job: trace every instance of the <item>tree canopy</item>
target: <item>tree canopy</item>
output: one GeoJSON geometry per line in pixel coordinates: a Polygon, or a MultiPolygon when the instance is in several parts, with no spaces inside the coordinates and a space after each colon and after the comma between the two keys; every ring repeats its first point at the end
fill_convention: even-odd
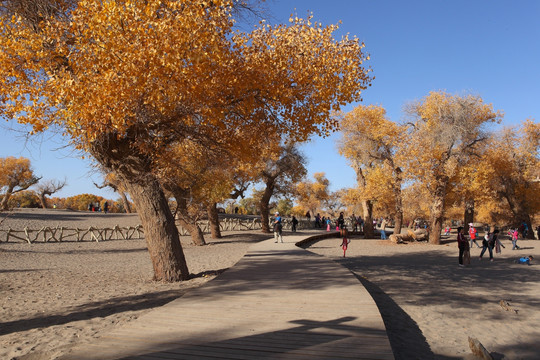
{"type": "Polygon", "coordinates": [[[288,25],[272,25],[262,22],[249,33],[235,30],[233,1],[118,0],[114,1],[84,0],[40,0],[41,7],[25,7],[20,0],[10,0],[2,10],[0,21],[0,40],[3,51],[0,55],[0,116],[33,126],[34,133],[56,126],[79,148],[91,154],[107,172],[113,172],[125,186],[136,206],[144,228],[156,279],[171,281],[189,278],[189,274],[174,222],[159,180],[163,155],[172,147],[187,139],[203,144],[213,141],[238,149],[237,154],[240,158],[252,156],[250,151],[263,133],[303,141],[313,134],[324,134],[336,128],[329,114],[349,102],[361,100],[361,93],[371,82],[369,70],[362,65],[369,57],[363,51],[364,45],[356,38],[335,39],[336,25],[323,26],[312,19],[291,18],[288,25]],[[238,142],[238,133],[243,131],[253,136],[245,136],[238,142]]]}

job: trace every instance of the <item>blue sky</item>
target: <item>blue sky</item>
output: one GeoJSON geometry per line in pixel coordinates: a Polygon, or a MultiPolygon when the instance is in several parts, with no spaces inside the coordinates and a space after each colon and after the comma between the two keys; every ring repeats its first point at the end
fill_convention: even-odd
{"type": "MultiPolygon", "coordinates": [[[[347,34],[357,37],[366,44],[366,50],[372,58],[365,64],[372,68],[375,78],[371,86],[363,94],[363,104],[378,104],[386,108],[389,119],[401,121],[403,104],[426,96],[432,90],[444,90],[451,93],[471,93],[481,96],[484,100],[505,113],[502,126],[514,125],[528,118],[540,119],[540,1],[534,0],[443,0],[267,0],[270,13],[269,22],[287,22],[292,12],[303,18],[311,11],[315,20],[327,25],[342,21],[337,37],[347,34]]],[[[82,160],[57,137],[46,136],[31,144],[26,144],[12,132],[4,129],[16,125],[4,124],[0,131],[0,156],[24,156],[30,158],[36,174],[45,178],[67,179],[68,185],[57,195],[64,197],[84,193],[92,193],[114,199],[118,196],[111,191],[98,190],[91,182],[100,182],[100,176],[92,169],[89,160],[82,160]]],[[[355,176],[347,161],[338,155],[335,143],[340,134],[335,134],[326,139],[316,139],[302,147],[308,159],[308,169],[310,176],[315,172],[325,172],[333,190],[355,186],[355,176]]],[[[351,104],[343,110],[348,111],[356,104],[351,104]]]]}

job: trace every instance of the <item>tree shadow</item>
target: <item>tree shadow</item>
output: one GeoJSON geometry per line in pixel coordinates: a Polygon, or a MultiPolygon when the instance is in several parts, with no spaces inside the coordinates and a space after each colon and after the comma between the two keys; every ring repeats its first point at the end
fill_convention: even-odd
{"type": "Polygon", "coordinates": [[[386,352],[381,350],[381,344],[375,340],[371,336],[385,335],[379,330],[347,324],[357,319],[353,317],[343,317],[328,321],[320,321],[308,319],[302,319],[290,321],[291,327],[264,333],[215,341],[210,340],[214,338],[223,338],[223,334],[206,334],[195,339],[181,339],[182,345],[172,339],[168,342],[163,342],[151,345],[164,350],[153,351],[137,350],[135,355],[114,357],[124,359],[162,358],[183,359],[191,358],[202,359],[306,359],[354,359],[359,358],[382,359],[394,359],[388,348],[386,352]]]}
{"type": "MultiPolygon", "coordinates": [[[[515,264],[513,258],[497,258],[496,253],[494,262],[471,259],[472,263],[469,267],[461,268],[457,266],[457,248],[455,257],[438,251],[388,255],[382,256],[362,256],[336,259],[336,261],[351,270],[370,293],[378,306],[388,331],[388,335],[397,359],[423,358],[450,359],[441,355],[431,353],[425,338],[416,324],[385,291],[399,293],[401,289],[407,289],[407,303],[426,305],[448,304],[453,308],[481,311],[486,320],[500,320],[509,316],[497,305],[501,299],[512,301],[512,295],[519,295],[519,302],[534,308],[540,308],[540,300],[533,294],[527,294],[522,291],[525,283],[538,281],[540,271],[538,267],[515,264]],[[422,352],[423,356],[413,356],[417,349],[422,352]],[[487,304],[496,311],[484,311],[487,304]],[[466,292],[469,287],[479,291],[466,292]],[[376,278],[376,283],[367,279],[376,278]]],[[[504,352],[520,354],[523,358],[532,359],[537,358],[540,349],[537,343],[525,344],[521,342],[503,348],[491,354],[496,359],[504,359],[504,352]]]]}
{"type": "Polygon", "coordinates": [[[92,302],[69,309],[71,312],[67,314],[55,314],[44,316],[36,316],[23,319],[5,322],[0,323],[0,336],[16,332],[25,331],[38,328],[47,327],[66,324],[71,322],[109,316],[118,313],[129,311],[135,311],[149,309],[164,305],[180,297],[186,293],[189,289],[160,291],[124,297],[118,297],[96,302],[92,302]]]}
{"type": "Polygon", "coordinates": [[[429,360],[430,359],[435,359],[434,355],[421,330],[416,322],[389,296],[377,286],[363,277],[354,274],[370,294],[378,307],[386,327],[389,340],[391,344],[396,360],[421,359],[429,360]]]}
{"type": "Polygon", "coordinates": [[[233,244],[234,243],[253,243],[262,241],[270,239],[272,236],[266,233],[246,233],[244,234],[230,234],[224,235],[218,239],[209,238],[207,241],[207,245],[233,244]]]}

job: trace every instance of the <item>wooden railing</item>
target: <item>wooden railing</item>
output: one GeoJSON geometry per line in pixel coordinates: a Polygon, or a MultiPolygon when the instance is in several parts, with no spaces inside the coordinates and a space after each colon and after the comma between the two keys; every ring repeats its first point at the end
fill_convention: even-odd
{"type": "Polygon", "coordinates": [[[43,242],[82,241],[88,240],[97,242],[107,240],[120,240],[139,239],[144,237],[144,233],[141,224],[134,227],[119,227],[118,225],[112,228],[100,228],[90,227],[87,229],[71,228],[56,226],[58,227],[43,227],[37,230],[26,227],[22,230],[14,230],[10,228],[6,230],[0,228],[0,241],[8,242],[12,240],[26,241],[30,244],[36,242],[43,242]]]}
{"type": "MultiPolygon", "coordinates": [[[[144,238],[144,232],[142,226],[138,225],[134,227],[121,227],[117,225],[111,228],[104,228],[90,227],[86,229],[62,227],[43,227],[40,229],[30,229],[27,227],[21,230],[9,229],[0,229],[0,242],[19,241],[26,242],[30,244],[35,242],[90,241],[120,240],[139,239],[144,238]]],[[[262,229],[260,218],[247,219],[233,218],[220,219],[220,231],[254,231],[262,229]]],[[[210,233],[210,224],[207,220],[197,222],[203,233],[207,234],[210,233]]],[[[304,220],[300,220],[297,226],[299,230],[313,227],[312,223],[304,220]]],[[[283,230],[291,230],[291,223],[290,219],[283,219],[283,230]]],[[[181,236],[189,235],[188,231],[179,226],[177,227],[181,236]]]]}

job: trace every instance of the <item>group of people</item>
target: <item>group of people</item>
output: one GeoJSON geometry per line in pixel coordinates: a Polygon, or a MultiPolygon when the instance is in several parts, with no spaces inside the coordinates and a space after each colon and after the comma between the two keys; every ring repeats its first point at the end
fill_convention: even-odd
{"type": "MultiPolygon", "coordinates": [[[[334,221],[329,217],[321,217],[319,213],[315,217],[315,228],[322,228],[323,224],[326,225],[327,231],[330,231],[333,226],[335,226],[337,230],[341,230],[345,228],[345,217],[343,212],[341,212],[338,218],[334,221]]],[[[276,244],[278,242],[283,243],[282,232],[283,227],[282,220],[279,212],[275,212],[274,216],[274,220],[272,225],[276,244]]],[[[363,221],[361,217],[356,218],[354,214],[351,217],[351,221],[354,227],[354,231],[357,231],[358,227],[363,227],[363,221]]],[[[291,232],[296,232],[297,226],[299,222],[295,216],[292,216],[291,223],[291,232]]],[[[311,217],[309,212],[307,212],[306,217],[309,221],[311,217]]]]}
{"type": "MultiPolygon", "coordinates": [[[[490,261],[494,261],[493,254],[493,249],[497,253],[501,253],[501,247],[506,248],[500,241],[499,236],[500,231],[496,229],[492,232],[486,232],[485,236],[482,239],[482,246],[479,245],[477,241],[478,237],[478,233],[473,224],[469,224],[469,228],[468,235],[469,233],[470,244],[466,237],[465,232],[463,227],[457,227],[457,240],[459,251],[459,256],[458,260],[459,266],[462,266],[470,264],[470,248],[474,245],[482,249],[478,259],[481,261],[487,249],[489,255],[490,261]]],[[[517,245],[518,231],[517,229],[511,229],[508,234],[511,235],[513,247],[512,250],[519,249],[517,245]]],[[[532,256],[520,258],[518,262],[530,264],[533,258],[532,256]]]]}
{"type": "MultiPolygon", "coordinates": [[[[334,220],[329,216],[321,216],[318,212],[314,219],[314,224],[315,228],[321,228],[326,227],[327,231],[328,231],[335,226],[336,230],[339,230],[344,228],[346,220],[343,212],[341,212],[338,218],[334,220]]],[[[352,227],[355,232],[363,228],[364,220],[360,217],[356,217],[353,212],[350,218],[350,222],[352,227]]],[[[311,217],[310,212],[306,213],[306,217],[310,222],[311,217]]]]}
{"type": "Polygon", "coordinates": [[[88,211],[97,212],[101,212],[108,213],[109,209],[109,205],[107,201],[105,201],[102,209],[99,202],[93,203],[89,203],[88,206],[88,211]]]}

